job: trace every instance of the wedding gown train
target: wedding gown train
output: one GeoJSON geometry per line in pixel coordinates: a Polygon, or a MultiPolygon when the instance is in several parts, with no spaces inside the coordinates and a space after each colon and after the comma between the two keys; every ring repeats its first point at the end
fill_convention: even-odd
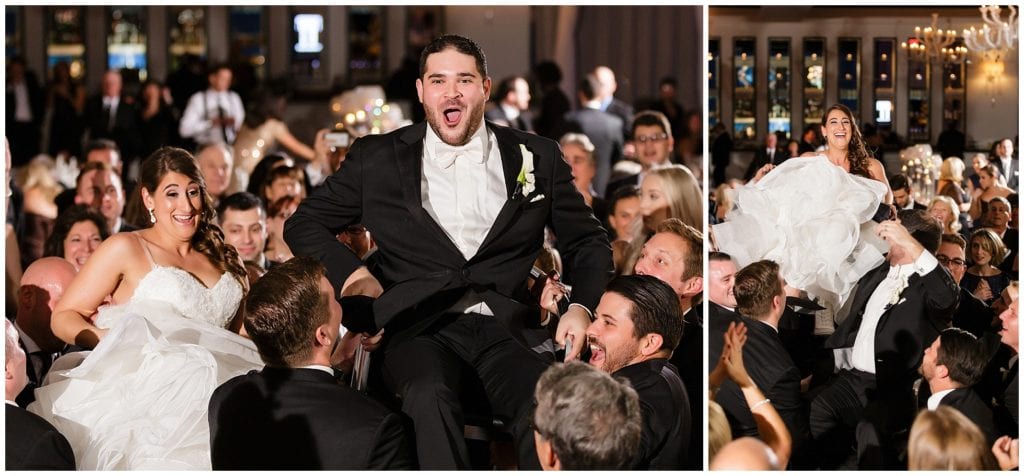
{"type": "Polygon", "coordinates": [[[79,469],[96,470],[133,469],[211,469],[210,442],[207,412],[210,396],[217,386],[231,378],[263,366],[252,341],[224,329],[235,315],[243,294],[242,287],[230,273],[224,273],[213,287],[207,288],[193,276],[181,268],[155,266],[140,282],[128,303],[101,309],[95,325],[110,330],[93,351],[66,355],[55,362],[43,386],[36,390],[36,400],[28,409],[52,423],[71,443],[79,469]]]}
{"type": "Polygon", "coordinates": [[[883,262],[888,246],[873,233],[875,223],[871,220],[885,196],[886,188],[881,182],[851,174],[830,162],[823,156],[790,158],[764,176],[758,183],[746,185],[733,190],[735,207],[727,213],[725,223],[714,225],[713,231],[720,250],[731,255],[740,267],[765,258],[779,263],[781,274],[789,285],[805,291],[834,313],[846,299],[853,287],[863,275],[883,262]]]}

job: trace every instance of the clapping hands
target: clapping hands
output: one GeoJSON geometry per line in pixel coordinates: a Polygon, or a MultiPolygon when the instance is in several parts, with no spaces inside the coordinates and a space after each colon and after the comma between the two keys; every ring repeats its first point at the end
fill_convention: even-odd
{"type": "Polygon", "coordinates": [[[709,377],[710,388],[717,388],[727,378],[731,379],[741,388],[752,386],[753,382],[744,366],[742,353],[742,349],[747,339],[747,328],[743,323],[736,322],[730,323],[724,335],[724,346],[719,361],[709,377]]]}

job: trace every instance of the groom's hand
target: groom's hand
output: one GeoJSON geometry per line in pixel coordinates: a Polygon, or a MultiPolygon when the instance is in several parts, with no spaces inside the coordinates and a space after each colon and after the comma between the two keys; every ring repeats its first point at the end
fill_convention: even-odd
{"type": "Polygon", "coordinates": [[[368,270],[365,266],[361,266],[351,273],[342,286],[340,296],[348,296],[359,295],[368,296],[375,299],[379,297],[383,292],[382,286],[368,270]]]}
{"type": "Polygon", "coordinates": [[[916,261],[924,251],[923,247],[898,220],[890,220],[879,223],[875,230],[877,235],[888,243],[892,247],[900,247],[911,258],[911,262],[916,261]]]}

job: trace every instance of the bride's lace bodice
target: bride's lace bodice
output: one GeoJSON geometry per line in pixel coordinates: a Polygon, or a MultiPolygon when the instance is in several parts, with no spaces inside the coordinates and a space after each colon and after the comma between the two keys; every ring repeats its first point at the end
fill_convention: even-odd
{"type": "MultiPolygon", "coordinates": [[[[243,295],[241,283],[226,271],[210,289],[188,272],[180,268],[156,265],[140,280],[131,299],[122,306],[115,306],[126,312],[157,302],[166,304],[173,308],[176,314],[187,319],[203,322],[213,326],[224,328],[229,324],[236,314],[243,295]]],[[[96,323],[98,327],[110,327],[115,319],[122,314],[110,308],[108,312],[101,312],[96,323]]]]}

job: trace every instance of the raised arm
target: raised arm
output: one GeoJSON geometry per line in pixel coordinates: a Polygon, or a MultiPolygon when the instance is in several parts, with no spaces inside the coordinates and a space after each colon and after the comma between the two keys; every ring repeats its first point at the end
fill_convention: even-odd
{"type": "Polygon", "coordinates": [[[886,193],[883,202],[887,204],[892,204],[892,192],[885,173],[883,165],[877,160],[873,158],[869,158],[867,164],[868,171],[871,177],[876,180],[883,183],[886,187],[886,193]]]}
{"type": "Polygon", "coordinates": [[[130,290],[119,290],[126,270],[131,261],[130,257],[139,254],[137,242],[127,233],[113,235],[104,241],[88,260],[72,282],[54,309],[51,320],[51,327],[55,335],[65,342],[87,348],[94,348],[106,333],[106,329],[101,329],[92,324],[89,319],[108,296],[117,290],[119,294],[130,294],[130,290]]]}

